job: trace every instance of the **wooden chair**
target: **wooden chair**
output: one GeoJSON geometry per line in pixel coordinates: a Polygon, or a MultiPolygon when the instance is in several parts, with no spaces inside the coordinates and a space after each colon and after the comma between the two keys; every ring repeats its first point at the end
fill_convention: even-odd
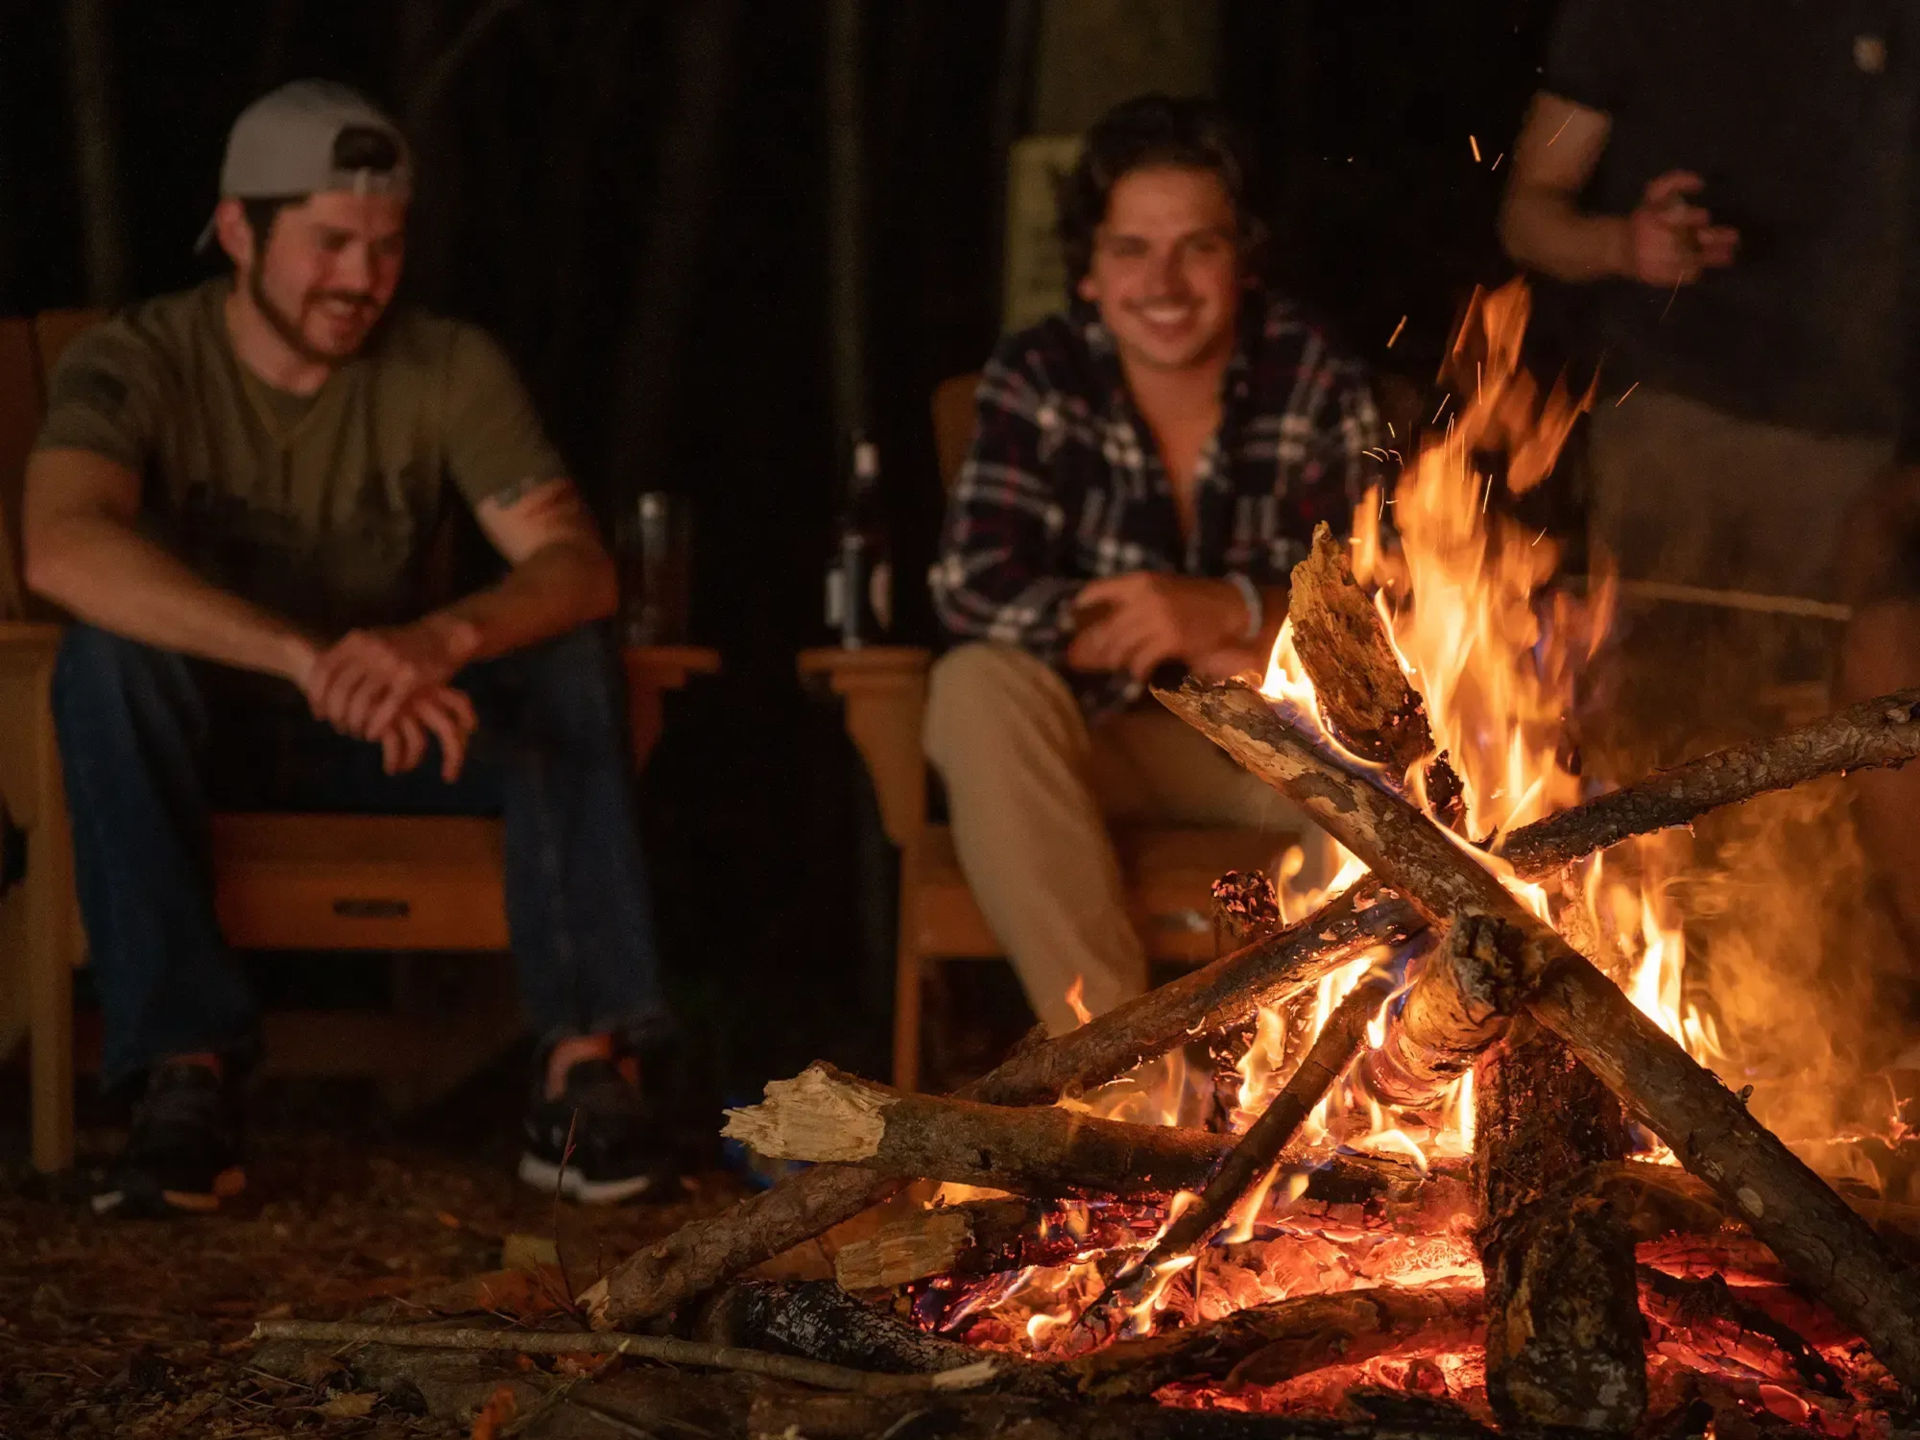
{"type": "MultiPolygon", "coordinates": [[[[502,826],[486,818],[358,815],[232,814],[213,818],[216,911],[228,942],[238,949],[399,951],[401,1013],[345,1011],[271,1013],[265,1017],[268,1062],[280,1073],[375,1075],[404,1087],[416,1101],[448,1087],[509,1044],[519,1025],[510,986],[497,974],[484,1001],[439,1024],[435,1005],[406,1003],[422,978],[407,952],[499,952],[509,945],[502,887],[502,826]]],[[[74,1025],[71,974],[86,959],[75,898],[68,824],[47,693],[61,625],[24,591],[17,540],[23,468],[44,408],[47,377],[65,344],[100,317],[71,310],[0,321],[0,800],[27,838],[27,878],[0,908],[1,961],[13,954],[24,967],[32,1104],[32,1159],[40,1171],[63,1170],[73,1162],[74,1025]]],[[[664,694],[719,666],[715,653],[692,647],[645,647],[624,652],[636,764],[643,766],[661,730],[664,694]]],[[[0,1056],[11,1048],[4,1012],[0,1014],[0,1056]]],[[[7,979],[0,995],[23,988],[7,979]]]]}
{"type": "MultiPolygon", "coordinates": [[[[923,992],[931,963],[950,959],[999,956],[1002,951],[972,896],[958,862],[950,828],[928,821],[929,774],[921,746],[931,651],[908,647],[877,647],[860,650],[816,649],[803,652],[798,663],[803,676],[843,699],[846,730],[868,768],[886,833],[901,852],[893,1055],[894,1083],[913,1089],[919,1081],[923,992]]],[[[1272,832],[1143,825],[1114,832],[1133,919],[1152,961],[1196,964],[1212,958],[1211,884],[1228,869],[1268,866],[1281,839],[1272,832]]],[[[943,381],[932,400],[936,452],[943,485],[950,490],[973,440],[978,374],[943,381]]]]}

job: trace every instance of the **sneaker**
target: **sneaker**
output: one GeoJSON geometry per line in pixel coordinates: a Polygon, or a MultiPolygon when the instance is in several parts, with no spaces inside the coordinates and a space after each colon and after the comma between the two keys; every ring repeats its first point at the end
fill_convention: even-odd
{"type": "Polygon", "coordinates": [[[589,1058],[570,1067],[561,1096],[549,1099],[538,1082],[522,1128],[526,1146],[517,1171],[521,1179],[533,1187],[584,1204],[618,1204],[666,1186],[674,1178],[666,1153],[631,1068],[610,1060],[589,1058]]]}
{"type": "Polygon", "coordinates": [[[109,1172],[107,1186],[91,1198],[95,1214],[142,1217],[210,1213],[244,1189],[238,1110],[218,1073],[197,1064],[162,1064],[151,1073],[145,1092],[135,1105],[128,1142],[109,1172]]]}

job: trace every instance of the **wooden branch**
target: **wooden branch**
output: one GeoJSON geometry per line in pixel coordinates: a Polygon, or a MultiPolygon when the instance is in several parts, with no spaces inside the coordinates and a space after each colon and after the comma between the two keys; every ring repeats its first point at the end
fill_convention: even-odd
{"type": "Polygon", "coordinates": [[[1522,929],[1527,970],[1536,983],[1527,1007],[1697,1174],[1738,1211],[1800,1281],[1849,1322],[1902,1383],[1920,1384],[1920,1281],[1898,1263],[1865,1223],[1733,1096],[1583,957],[1517,904],[1494,877],[1407,803],[1346,772],[1280,719],[1259,693],[1240,682],[1208,687],[1190,681],[1177,692],[1156,691],[1165,704],[1214,739],[1253,773],[1288,794],[1383,879],[1431,918],[1479,908],[1522,929]]]}
{"type": "Polygon", "coordinates": [[[954,1098],[907,1094],[845,1074],[818,1061],[792,1080],[769,1082],[762,1104],[730,1110],[724,1134],[771,1158],[850,1163],[889,1176],[965,1183],[1039,1196],[1091,1194],[1159,1197],[1199,1186],[1232,1148],[1232,1137],[1196,1130],[1108,1120],[1056,1106],[1008,1107],[954,1098]]]}
{"type": "Polygon", "coordinates": [[[1511,833],[1499,852],[1524,875],[1543,875],[1626,838],[1688,823],[1709,811],[1830,774],[1904,764],[1920,755],[1920,689],[1908,689],[1857,704],[1816,722],[1769,739],[1743,743],[1660,772],[1511,833]]]}
{"type": "Polygon", "coordinates": [[[1740,1099],[1703,1068],[1584,959],[1571,952],[1551,964],[1529,1002],[1530,1012],[1562,1038],[1581,1062],[1622,1099],[1629,1108],[1770,1247],[1794,1278],[1850,1325],[1894,1375],[1907,1385],[1920,1384],[1920,1277],[1894,1257],[1870,1226],[1746,1110],[1740,1099]]]}
{"type": "Polygon", "coordinates": [[[1368,1090],[1384,1103],[1417,1110],[1436,1107],[1478,1056],[1500,1035],[1525,992],[1522,933],[1498,920],[1471,910],[1456,917],[1441,945],[1426,957],[1399,1008],[1390,1016],[1384,1041],[1363,1058],[1360,1075],[1368,1090]]]}
{"type": "Polygon", "coordinates": [[[1346,1070],[1365,1038],[1367,1023],[1392,993],[1393,978],[1381,974],[1362,981],[1337,1007],[1299,1067],[1221,1162],[1195,1204],[1182,1211],[1148,1253],[1122,1270],[1088,1313],[1096,1312],[1110,1296],[1125,1296],[1155,1274],[1158,1266],[1194,1251],[1214,1233],[1249,1189],[1273,1168],[1285,1148],[1337,1078],[1346,1070]]]}
{"type": "Polygon", "coordinates": [[[663,1363],[729,1370],[796,1382],[827,1389],[874,1395],[960,1391],[987,1385],[1009,1368],[1002,1360],[973,1353],[972,1363],[929,1374],[875,1374],[825,1362],[667,1337],[607,1332],[535,1332],[484,1328],[373,1324],[269,1319],[256,1323],[251,1339],[314,1342],[337,1346],[364,1345],[480,1351],[507,1351],[533,1355],[586,1354],[628,1355],[663,1363]]]}
{"type": "Polygon", "coordinates": [[[1119,1342],[1062,1363],[1083,1394],[1096,1399],[1146,1398],[1163,1386],[1181,1379],[1271,1385],[1331,1364],[1350,1364],[1414,1345],[1426,1348],[1469,1341],[1480,1325],[1481,1293],[1477,1286],[1382,1287],[1297,1297],[1246,1308],[1216,1322],[1178,1328],[1144,1339],[1119,1342]]]}
{"type": "Polygon", "coordinates": [[[1336,540],[1324,522],[1315,528],[1311,554],[1292,571],[1288,609],[1296,652],[1314,684],[1321,711],[1342,743],[1360,757],[1388,766],[1397,781],[1431,758],[1425,781],[1436,812],[1445,815],[1460,799],[1462,788],[1446,757],[1437,755],[1423,700],[1404,673],[1373,600],[1354,581],[1346,543],[1336,540]]]}
{"type": "MultiPolygon", "coordinates": [[[[1418,930],[1422,921],[1406,902],[1362,881],[1302,922],[1147,993],[1058,1038],[1020,1050],[962,1094],[1001,1105],[1045,1104],[1075,1089],[1105,1082],[1204,1033],[1250,1024],[1263,1006],[1283,1004],[1375,945],[1397,943],[1418,930]]],[[[582,1296],[596,1328],[613,1328],[661,1315],[747,1269],[846,1220],[891,1192],[891,1182],[860,1167],[823,1166],[805,1171],[712,1217],[696,1220],[629,1257],[582,1296]]]]}
{"type": "Polygon", "coordinates": [[[1482,1222],[1477,1236],[1486,1290],[1488,1400],[1503,1425],[1563,1426],[1625,1433],[1637,1427],[1647,1405],[1646,1366],[1635,1269],[1635,1238],[1623,1214],[1578,1180],[1599,1165],[1622,1161],[1627,1129],[1618,1100],[1571,1057],[1558,1039],[1526,1021],[1483,1059],[1476,1073],[1476,1165],[1482,1222]]]}

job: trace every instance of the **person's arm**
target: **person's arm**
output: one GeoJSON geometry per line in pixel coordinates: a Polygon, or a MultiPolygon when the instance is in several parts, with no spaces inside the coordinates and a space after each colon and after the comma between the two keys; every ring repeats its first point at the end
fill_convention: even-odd
{"type": "Polygon", "coordinates": [[[83,449],[55,448],[36,451],[27,464],[23,513],[24,571],[28,588],[89,624],[156,646],[305,684],[317,653],[314,641],[292,622],[213,585],[136,528],[141,484],[137,474],[115,461],[83,449]]]}
{"type": "Polygon", "coordinates": [[[1044,405],[1036,379],[1024,373],[1016,357],[1001,354],[988,361],[977,396],[977,434],[950,496],[937,560],[928,577],[936,613],[949,633],[959,639],[989,640],[1020,646],[1050,663],[1059,663],[1073,631],[1073,605],[1086,581],[1058,573],[1059,535],[1065,518],[1048,473],[1041,416],[1044,405]]]}
{"type": "Polygon", "coordinates": [[[1650,180],[1636,209],[1624,216],[1590,214],[1578,203],[1606,148],[1612,124],[1610,115],[1546,91],[1536,94],[1514,148],[1514,160],[1499,216],[1499,236],[1508,254],[1520,264],[1563,281],[1583,284],[1620,276],[1660,287],[1696,281],[1705,269],[1731,264],[1738,244],[1737,230],[1712,224],[1709,212],[1688,200],[1702,188],[1700,176],[1678,169],[1650,180]]]}
{"type": "Polygon", "coordinates": [[[312,695],[315,712],[347,731],[380,733],[419,692],[444,687],[464,665],[511,652],[610,615],[618,604],[615,566],[572,482],[561,477],[507,487],[481,502],[474,510],[483,530],[512,568],[498,583],[404,625],[352,631],[323,653],[315,666],[312,695]]]}

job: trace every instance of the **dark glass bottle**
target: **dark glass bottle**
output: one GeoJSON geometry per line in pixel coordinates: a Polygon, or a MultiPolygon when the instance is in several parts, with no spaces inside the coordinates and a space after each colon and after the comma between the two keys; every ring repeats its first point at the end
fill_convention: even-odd
{"type": "Polygon", "coordinates": [[[828,630],[843,648],[854,649],[884,642],[891,623],[891,574],[889,534],[881,506],[878,453],[873,442],[860,437],[854,442],[847,491],[835,527],[833,550],[826,573],[825,617],[828,630]]]}

